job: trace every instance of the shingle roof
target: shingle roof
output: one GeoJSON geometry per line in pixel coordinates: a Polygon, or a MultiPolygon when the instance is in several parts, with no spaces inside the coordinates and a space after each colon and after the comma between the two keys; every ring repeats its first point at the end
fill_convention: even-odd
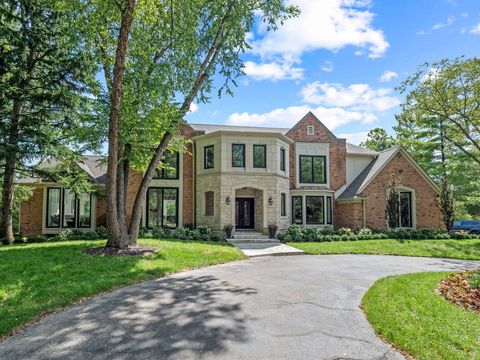
{"type": "Polygon", "coordinates": [[[349,143],[347,143],[346,146],[346,150],[348,154],[359,155],[370,155],[372,156],[377,155],[380,153],[379,152],[372,150],[359,146],[349,143]]]}
{"type": "MultiPolygon", "coordinates": [[[[77,162],[77,164],[80,168],[87,173],[91,180],[95,184],[106,184],[107,166],[106,159],[108,158],[104,156],[84,155],[82,162],[77,162]]],[[[43,179],[39,177],[25,177],[18,180],[18,183],[23,184],[33,184],[48,181],[47,179],[43,179]]],[[[58,163],[57,159],[49,158],[43,162],[38,166],[41,168],[50,168],[56,166],[58,163]]]]}
{"type": "Polygon", "coordinates": [[[395,154],[399,149],[401,147],[395,147],[378,153],[378,157],[371,161],[370,163],[354,180],[340,195],[337,199],[338,200],[352,199],[353,198],[360,195],[359,191],[376,176],[386,163],[388,163],[395,154]]]}

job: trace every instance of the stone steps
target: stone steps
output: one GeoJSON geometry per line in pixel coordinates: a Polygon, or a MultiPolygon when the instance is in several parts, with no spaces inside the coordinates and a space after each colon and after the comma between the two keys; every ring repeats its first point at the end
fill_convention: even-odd
{"type": "Polygon", "coordinates": [[[234,244],[260,244],[264,245],[269,244],[275,245],[281,243],[276,239],[270,239],[268,236],[258,232],[237,232],[231,237],[233,238],[226,240],[234,244]]]}

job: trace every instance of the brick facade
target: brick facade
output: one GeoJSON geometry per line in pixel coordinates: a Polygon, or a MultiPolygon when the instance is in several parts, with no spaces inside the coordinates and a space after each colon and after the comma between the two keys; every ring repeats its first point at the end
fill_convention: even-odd
{"type": "Polygon", "coordinates": [[[29,199],[22,203],[20,210],[20,226],[21,232],[23,236],[34,236],[42,234],[43,214],[43,201],[44,187],[39,187],[34,189],[32,195],[29,199]]]}
{"type": "Polygon", "coordinates": [[[358,229],[363,228],[364,223],[363,210],[363,204],[360,200],[356,202],[337,202],[335,209],[334,215],[334,219],[336,219],[335,228],[345,228],[358,229]]]}

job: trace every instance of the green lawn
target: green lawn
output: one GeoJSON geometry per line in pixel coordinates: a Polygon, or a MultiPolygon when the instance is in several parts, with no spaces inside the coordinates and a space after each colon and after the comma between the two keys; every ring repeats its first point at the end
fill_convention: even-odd
{"type": "Polygon", "coordinates": [[[462,259],[480,260],[480,240],[362,240],[360,241],[330,242],[322,242],[318,243],[312,242],[293,242],[288,244],[311,254],[317,255],[326,254],[375,254],[432,257],[462,259]]]}
{"type": "Polygon", "coordinates": [[[389,277],[379,280],[368,291],[363,300],[362,305],[368,319],[377,333],[387,340],[417,359],[446,359],[450,360],[461,359],[480,359],[480,316],[472,312],[467,311],[447,301],[436,293],[437,284],[449,274],[443,273],[420,273],[389,277]]]}
{"type": "Polygon", "coordinates": [[[138,243],[159,247],[160,251],[153,255],[142,257],[104,257],[82,254],[81,249],[103,245],[105,241],[76,241],[8,246],[0,246],[0,338],[10,334],[17,328],[31,321],[40,315],[65,306],[82,299],[119,286],[157,277],[187,269],[197,268],[244,258],[241,252],[226,243],[209,243],[178,241],[140,240],[138,243]]]}

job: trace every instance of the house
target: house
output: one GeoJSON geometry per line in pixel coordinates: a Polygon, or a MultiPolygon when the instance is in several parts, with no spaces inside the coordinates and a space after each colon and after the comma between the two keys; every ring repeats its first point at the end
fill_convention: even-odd
{"type": "MultiPolygon", "coordinates": [[[[399,180],[401,210],[398,224],[404,228],[443,228],[441,213],[437,205],[438,187],[401,146],[380,153],[347,143],[345,139],[338,138],[310,111],[292,129],[196,124],[182,125],[180,131],[183,137],[191,140],[185,153],[166,154],[166,162],[171,166],[158,171],[149,188],[143,211],[142,225],[148,228],[205,225],[220,232],[226,224],[233,224],[238,229],[253,229],[266,233],[269,224],[276,224],[282,229],[293,223],[305,227],[338,227],[386,229],[385,208],[388,186],[394,174],[399,180]]],[[[86,156],[79,165],[89,176],[95,188],[94,193],[76,196],[60,184],[37,179],[24,179],[23,183],[35,185],[33,196],[22,204],[20,214],[21,230],[24,235],[54,234],[68,228],[92,230],[105,223],[105,201],[103,196],[106,178],[106,163],[104,157],[86,156]]],[[[129,180],[128,211],[130,210],[142,175],[133,173],[129,180]]]]}

